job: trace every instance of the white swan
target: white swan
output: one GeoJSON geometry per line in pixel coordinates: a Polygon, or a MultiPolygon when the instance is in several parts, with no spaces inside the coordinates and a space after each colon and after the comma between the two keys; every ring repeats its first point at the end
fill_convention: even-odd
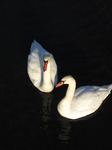
{"type": "Polygon", "coordinates": [[[58,75],[57,74],[57,66],[54,58],[52,54],[45,50],[39,43],[34,40],[34,41],[31,46],[30,50],[30,54],[28,56],[27,67],[27,71],[30,79],[34,86],[40,90],[40,91],[45,92],[51,92],[56,84],[57,82],[58,75]]]}
{"type": "Polygon", "coordinates": [[[77,90],[76,87],[76,82],[74,78],[71,76],[69,75],[62,78],[62,80],[55,86],[58,87],[64,84],[68,84],[68,88],[65,96],[59,103],[57,107],[59,113],[64,117],[72,119],[78,119],[82,117],[84,117],[96,111],[100,106],[104,100],[110,93],[112,89],[112,84],[108,85],[98,86],[85,86],[79,87],[77,90]],[[74,90],[76,89],[76,91],[74,90]]]}

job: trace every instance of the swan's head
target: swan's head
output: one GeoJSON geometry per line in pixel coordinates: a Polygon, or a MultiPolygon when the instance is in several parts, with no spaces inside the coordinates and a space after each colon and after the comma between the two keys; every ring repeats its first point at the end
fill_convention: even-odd
{"type": "Polygon", "coordinates": [[[63,77],[60,82],[55,86],[58,87],[64,84],[71,84],[75,82],[75,79],[70,75],[63,77]]]}
{"type": "Polygon", "coordinates": [[[48,55],[44,55],[44,65],[43,70],[46,71],[47,69],[48,64],[50,61],[50,55],[46,54],[48,55]]]}

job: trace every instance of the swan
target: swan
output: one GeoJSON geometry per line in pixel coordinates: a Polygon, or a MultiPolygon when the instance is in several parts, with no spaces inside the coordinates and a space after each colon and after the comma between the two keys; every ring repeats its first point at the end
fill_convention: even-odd
{"type": "Polygon", "coordinates": [[[78,119],[86,116],[96,111],[100,106],[104,100],[110,93],[112,89],[112,84],[108,85],[98,86],[83,86],[76,89],[76,80],[70,75],[63,77],[60,82],[55,86],[58,87],[64,84],[68,84],[68,86],[65,97],[58,103],[57,109],[60,115],[67,118],[72,119],[78,119]]]}
{"type": "Polygon", "coordinates": [[[31,45],[30,52],[30,54],[28,56],[27,65],[27,69],[28,75],[31,81],[36,88],[43,92],[47,92],[45,93],[51,92],[54,88],[57,82],[58,77],[57,70],[57,65],[55,60],[52,54],[45,50],[38,42],[34,40],[31,45]]]}

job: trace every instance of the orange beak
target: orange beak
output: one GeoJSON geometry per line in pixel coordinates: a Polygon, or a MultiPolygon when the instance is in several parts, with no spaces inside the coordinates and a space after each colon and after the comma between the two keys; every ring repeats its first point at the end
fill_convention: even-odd
{"type": "Polygon", "coordinates": [[[56,86],[56,88],[62,86],[64,82],[62,81],[60,81],[56,86]]]}
{"type": "Polygon", "coordinates": [[[44,73],[47,69],[48,61],[44,61],[44,68],[43,66],[44,73]]]}

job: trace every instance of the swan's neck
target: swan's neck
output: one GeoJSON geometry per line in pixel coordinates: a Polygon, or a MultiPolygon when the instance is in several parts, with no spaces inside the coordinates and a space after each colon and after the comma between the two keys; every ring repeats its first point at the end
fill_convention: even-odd
{"type": "Polygon", "coordinates": [[[69,84],[67,89],[65,97],[68,98],[70,99],[68,100],[72,100],[74,96],[76,87],[76,81],[75,80],[70,84],[69,84]]]}
{"type": "Polygon", "coordinates": [[[73,99],[76,87],[76,83],[75,80],[70,84],[68,84],[68,86],[65,97],[62,99],[58,105],[58,112],[63,116],[69,117],[69,116],[71,112],[70,113],[71,108],[70,110],[71,106],[71,104],[73,99]]]}
{"type": "Polygon", "coordinates": [[[51,77],[50,64],[48,64],[47,69],[44,73],[43,71],[43,78],[42,82],[40,86],[41,91],[47,92],[51,92],[52,91],[54,87],[52,82],[51,77]]]}
{"type": "Polygon", "coordinates": [[[51,83],[51,78],[50,65],[50,61],[47,67],[47,69],[44,73],[43,71],[43,84],[46,84],[51,83]]]}

